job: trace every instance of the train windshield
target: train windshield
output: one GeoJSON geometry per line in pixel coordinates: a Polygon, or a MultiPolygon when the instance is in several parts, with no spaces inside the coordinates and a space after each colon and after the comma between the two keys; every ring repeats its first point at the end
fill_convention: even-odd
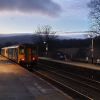
{"type": "Polygon", "coordinates": [[[24,51],[24,47],[20,47],[19,52],[20,54],[24,54],[25,50],[24,51]]]}
{"type": "Polygon", "coordinates": [[[37,54],[36,49],[32,49],[32,55],[36,55],[37,54]]]}

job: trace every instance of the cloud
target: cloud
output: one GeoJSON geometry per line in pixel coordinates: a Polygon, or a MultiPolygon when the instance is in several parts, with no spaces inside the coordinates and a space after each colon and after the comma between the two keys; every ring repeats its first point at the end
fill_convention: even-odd
{"type": "Polygon", "coordinates": [[[61,9],[60,5],[59,5],[51,0],[0,0],[0,12],[4,11],[5,12],[12,12],[27,13],[32,13],[32,14],[36,13],[40,13],[45,14],[51,16],[58,16],[61,11],[61,9]]]}
{"type": "Polygon", "coordinates": [[[76,0],[74,1],[72,0],[73,4],[71,5],[73,8],[74,9],[81,9],[79,10],[83,9],[87,9],[88,8],[87,4],[88,4],[90,0],[85,0],[87,1],[83,0],[76,0]]]}
{"type": "MultiPolygon", "coordinates": [[[[86,16],[88,16],[89,10],[87,5],[90,0],[62,0],[61,6],[63,10],[63,14],[66,16],[79,16],[79,17],[83,15],[83,17],[86,16]]],[[[59,2],[60,2],[60,1],[59,0],[59,2]]]]}

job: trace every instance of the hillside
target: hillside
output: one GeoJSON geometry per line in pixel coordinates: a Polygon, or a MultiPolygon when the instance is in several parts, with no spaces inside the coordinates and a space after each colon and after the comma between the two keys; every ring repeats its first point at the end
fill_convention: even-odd
{"type": "Polygon", "coordinates": [[[19,35],[13,35],[9,34],[11,35],[0,35],[0,44],[1,46],[6,45],[12,45],[26,43],[35,43],[38,39],[39,38],[35,35],[28,34],[27,36],[27,34],[19,35]]]}
{"type": "MultiPolygon", "coordinates": [[[[26,33],[28,34],[0,34],[0,44],[1,48],[3,46],[13,45],[25,43],[30,43],[34,44],[39,39],[37,35],[35,33],[34,35],[30,34],[26,33]]],[[[51,46],[53,46],[53,45],[58,47],[58,43],[59,41],[59,46],[63,48],[65,47],[69,48],[74,47],[83,47],[87,46],[87,48],[90,44],[91,46],[91,39],[81,39],[83,38],[78,39],[68,38],[70,37],[63,38],[63,36],[58,36],[56,41],[55,39],[55,43],[54,44],[53,42],[51,46]],[[57,41],[57,45],[56,43],[57,41]]],[[[100,44],[100,37],[96,38],[94,40],[94,46],[96,47],[100,47],[99,42],[100,44]]]]}

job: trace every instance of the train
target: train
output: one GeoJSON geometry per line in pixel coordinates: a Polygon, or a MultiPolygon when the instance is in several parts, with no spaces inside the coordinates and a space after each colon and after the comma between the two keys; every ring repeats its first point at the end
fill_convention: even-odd
{"type": "Polygon", "coordinates": [[[37,48],[38,50],[37,46],[30,44],[19,44],[21,45],[10,46],[1,48],[1,55],[4,56],[9,59],[23,66],[25,66],[29,67],[37,64],[38,62],[38,52],[37,48]]]}

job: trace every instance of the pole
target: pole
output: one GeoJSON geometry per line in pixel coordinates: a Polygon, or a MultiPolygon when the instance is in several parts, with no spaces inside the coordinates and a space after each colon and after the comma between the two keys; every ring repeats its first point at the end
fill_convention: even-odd
{"type": "Polygon", "coordinates": [[[43,43],[45,44],[45,54],[47,57],[48,53],[48,43],[44,41],[43,43]]]}
{"type": "Polygon", "coordinates": [[[94,62],[94,41],[92,36],[92,43],[91,50],[92,56],[91,54],[92,60],[92,65],[94,62]]]}
{"type": "Polygon", "coordinates": [[[46,57],[48,54],[48,43],[46,43],[46,57]]]}

